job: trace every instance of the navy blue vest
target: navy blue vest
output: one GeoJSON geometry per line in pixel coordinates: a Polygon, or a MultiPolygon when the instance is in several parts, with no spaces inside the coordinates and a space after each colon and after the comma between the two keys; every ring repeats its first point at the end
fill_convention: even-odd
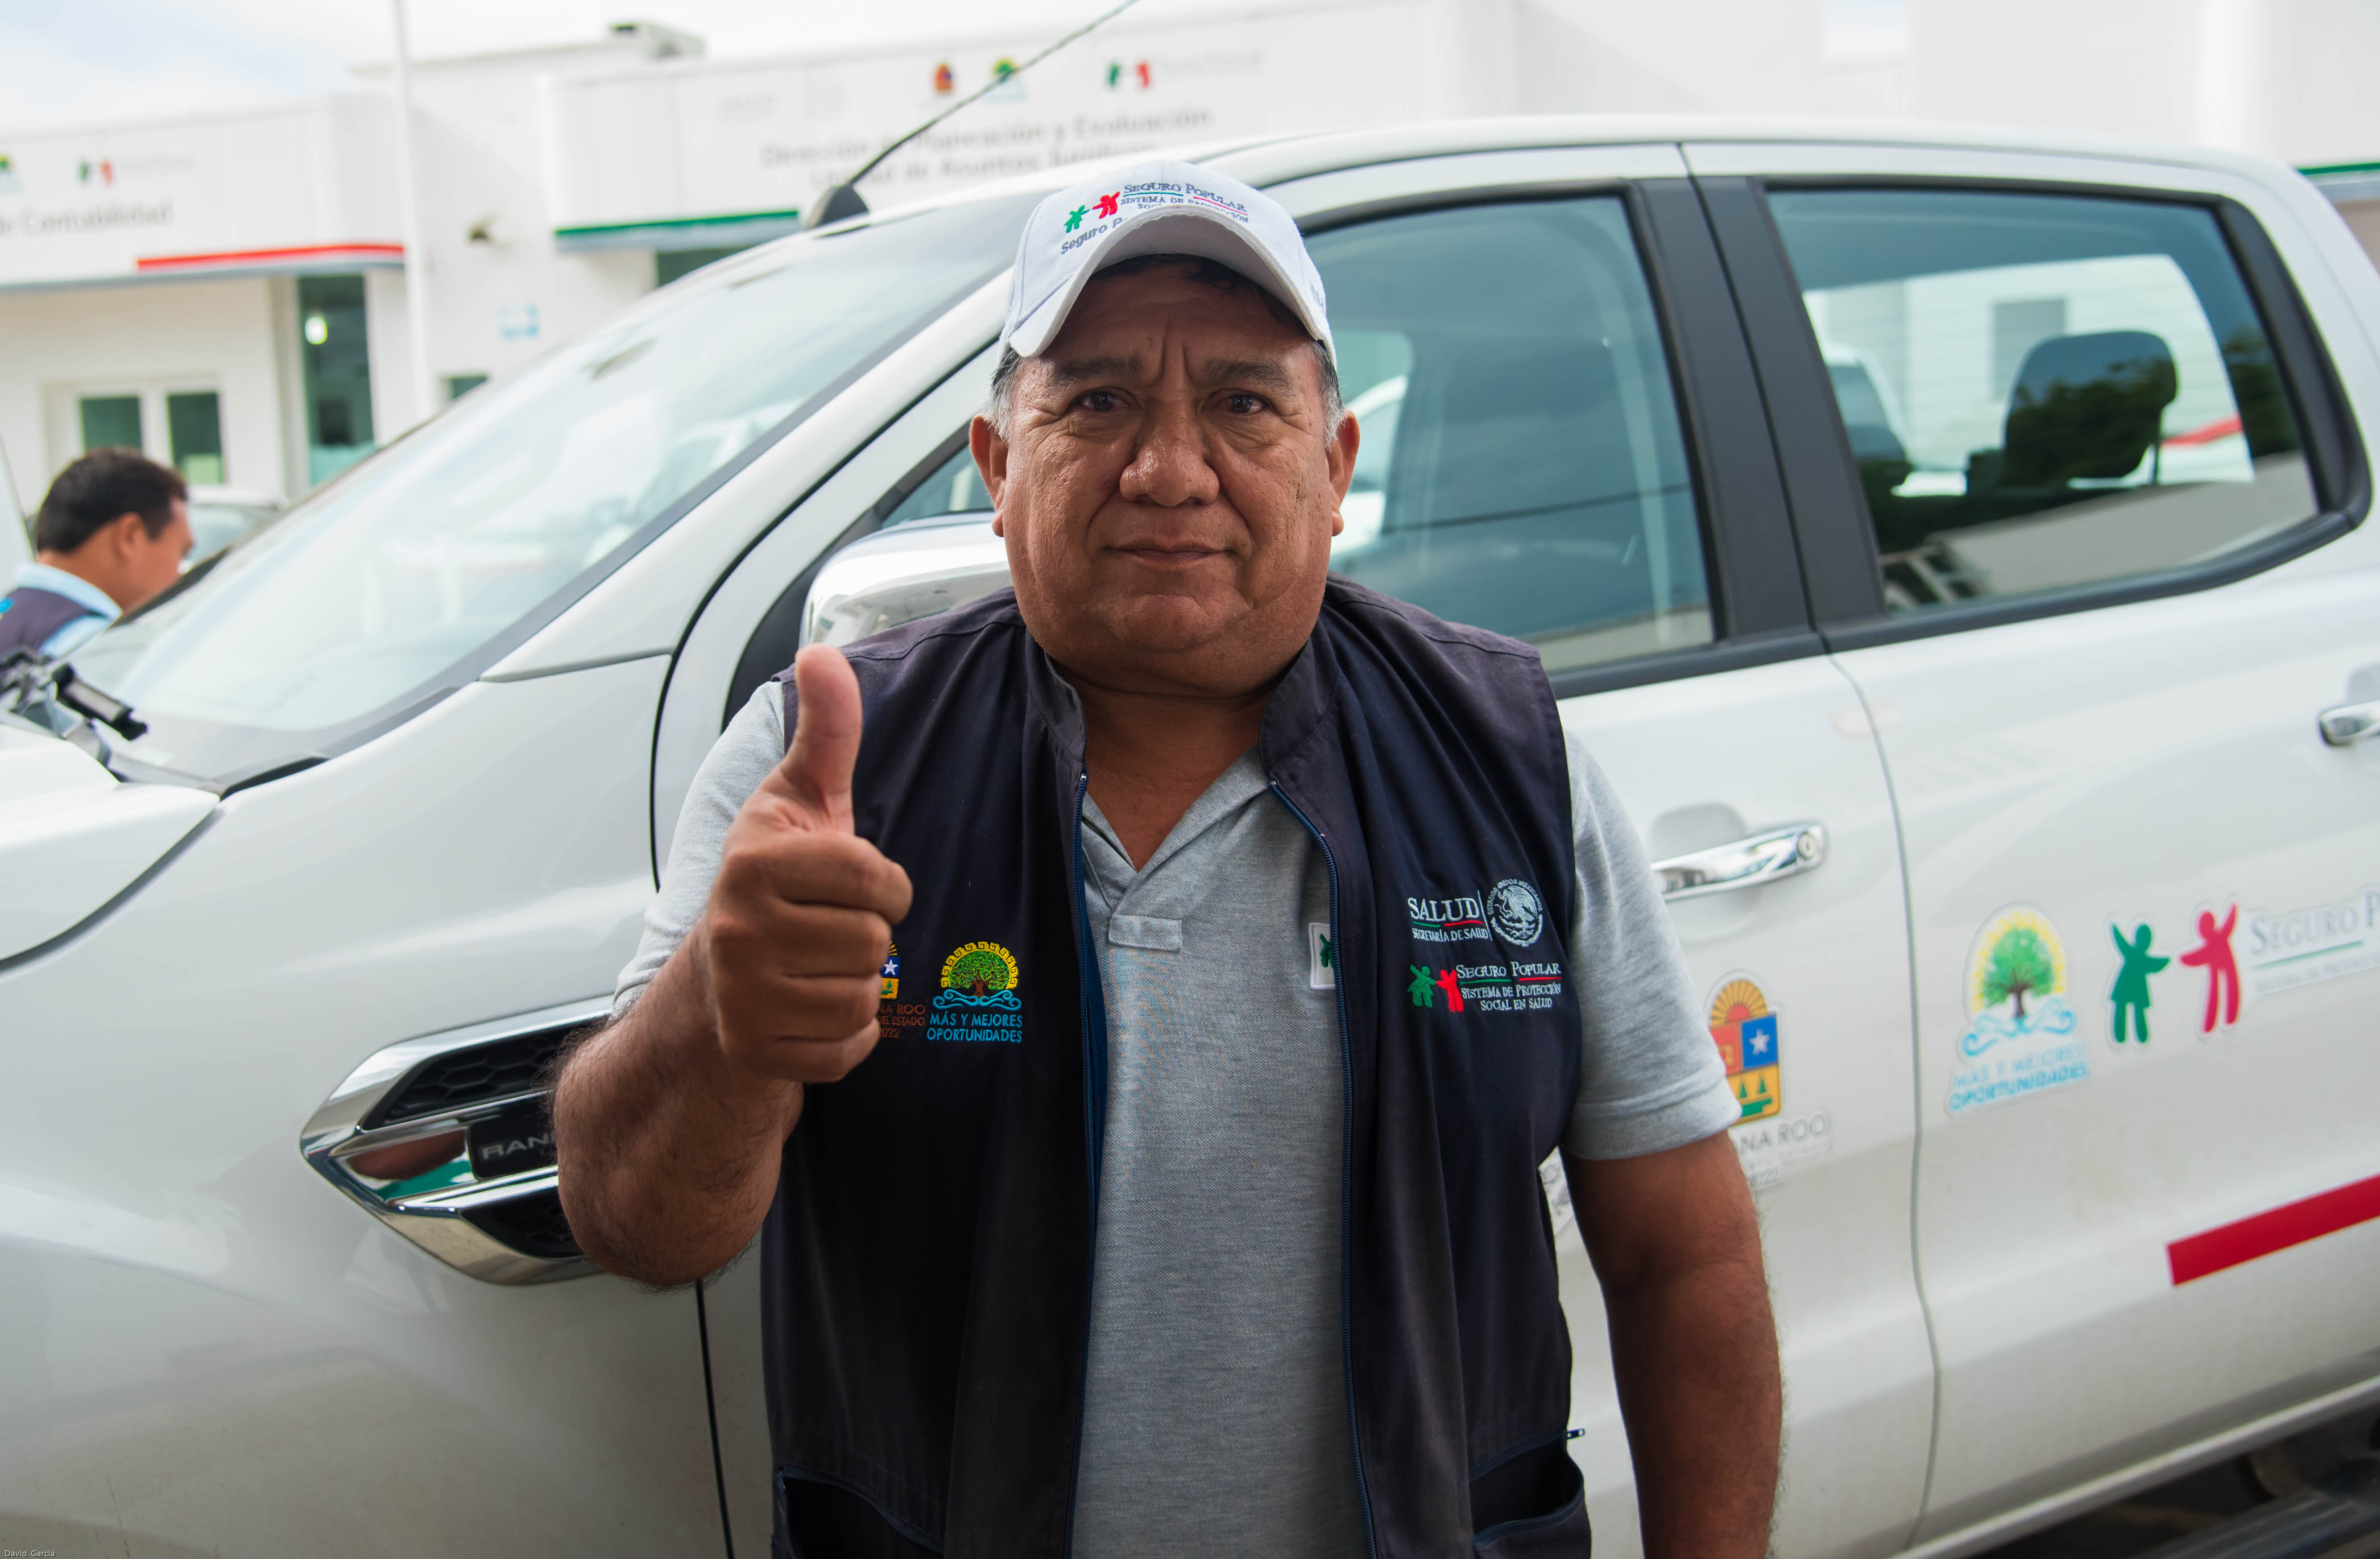
{"type": "MultiPolygon", "coordinates": [[[[1087,1348],[1108,1044],[1095,954],[1085,933],[1079,840],[1083,739],[1079,718],[1006,591],[853,647],[866,717],[854,787],[856,829],[908,870],[916,900],[893,936],[876,1051],[841,1082],[809,1089],[763,1239],[764,1344],[778,1486],[778,1551],[795,1554],[1062,1555],[1069,1548],[1087,1348]]],[[[1581,1480],[1565,1447],[1572,1359],[1537,1166],[1559,1142],[1578,1084],[1582,1027],[1565,950],[1576,888],[1567,765],[1553,699],[1535,650],[1332,578],[1316,631],[1268,703],[1259,752],[1277,793],[1315,836],[1330,869],[1346,1081],[1342,1219],[1343,1359],[1359,1489],[1375,1555],[1562,1553],[1588,1552],[1581,1480]]]]}
{"type": "Polygon", "coordinates": [[[0,657],[20,648],[37,651],[58,629],[80,618],[103,616],[82,603],[58,593],[28,586],[15,589],[0,600],[0,657]]]}

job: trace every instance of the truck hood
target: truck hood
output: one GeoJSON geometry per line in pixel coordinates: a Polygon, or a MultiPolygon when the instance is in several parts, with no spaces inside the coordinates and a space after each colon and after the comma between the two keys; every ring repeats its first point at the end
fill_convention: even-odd
{"type": "Polygon", "coordinates": [[[80,749],[58,738],[9,720],[0,723],[0,961],[13,959],[69,933],[115,900],[212,813],[217,804],[212,793],[179,786],[122,783],[80,749]]]}

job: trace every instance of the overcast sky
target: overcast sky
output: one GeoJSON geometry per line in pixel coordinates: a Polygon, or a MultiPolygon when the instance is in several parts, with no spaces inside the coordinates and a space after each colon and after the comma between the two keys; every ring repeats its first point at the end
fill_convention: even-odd
{"type": "MultiPolygon", "coordinates": [[[[393,35],[390,0],[0,0],[0,131],[156,117],[338,90],[350,64],[387,58],[393,35]]],[[[1088,19],[1112,0],[896,0],[893,5],[828,4],[819,0],[407,0],[416,56],[466,53],[593,39],[609,22],[650,19],[702,36],[714,57],[972,35],[1013,26],[1041,31],[1088,19]]],[[[1145,0],[1154,11],[1167,0],[1145,0]]]]}

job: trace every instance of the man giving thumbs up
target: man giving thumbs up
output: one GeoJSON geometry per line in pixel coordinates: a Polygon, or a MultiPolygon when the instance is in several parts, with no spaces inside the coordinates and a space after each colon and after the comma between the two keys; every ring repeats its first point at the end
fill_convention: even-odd
{"type": "Polygon", "coordinates": [[[695,1281],[759,1239],[779,1553],[804,1555],[1463,1554],[1491,1531],[1548,1555],[1588,1553],[1583,1480],[1566,1448],[1571,1369],[1537,1166],[1559,1147],[1608,1301],[1648,1554],[1746,1559],[1764,1552],[1778,1444],[1778,1373],[1755,1223],[1726,1127],[1739,1116],[1636,840],[1589,759],[1567,743],[1536,651],[1329,576],[1360,433],[1342,406],[1321,281],[1291,219],[1258,190],[1190,164],[1156,162],[1050,197],[1024,231],[990,402],[970,433],[1014,587],[851,647],[811,649],[735,719],[694,786],[614,1021],[572,1057],[555,1090],[563,1198],[581,1246],[607,1268],[657,1286],[695,1281]]]}

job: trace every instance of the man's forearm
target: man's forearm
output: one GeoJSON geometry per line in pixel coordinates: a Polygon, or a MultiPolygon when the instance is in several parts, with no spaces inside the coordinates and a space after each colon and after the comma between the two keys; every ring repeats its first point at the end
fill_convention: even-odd
{"type": "Polygon", "coordinates": [[[731,1062],[720,1046],[702,982],[699,924],[625,1016],[586,1041],[566,1063],[555,1087],[553,1109],[561,1194],[566,1216],[583,1250],[606,1270],[659,1287],[692,1282],[724,1264],[747,1245],[764,1219],[777,1183],[783,1143],[800,1116],[802,1084],[756,1074],[731,1062]]]}
{"type": "Polygon", "coordinates": [[[1756,1263],[1721,1263],[1621,1289],[1606,1288],[1606,1300],[1616,1377],[1634,1466],[1646,1559],[1753,1559],[1766,1553],[1777,1480],[1782,1400],[1775,1333],[1764,1275],[1756,1263]]]}

